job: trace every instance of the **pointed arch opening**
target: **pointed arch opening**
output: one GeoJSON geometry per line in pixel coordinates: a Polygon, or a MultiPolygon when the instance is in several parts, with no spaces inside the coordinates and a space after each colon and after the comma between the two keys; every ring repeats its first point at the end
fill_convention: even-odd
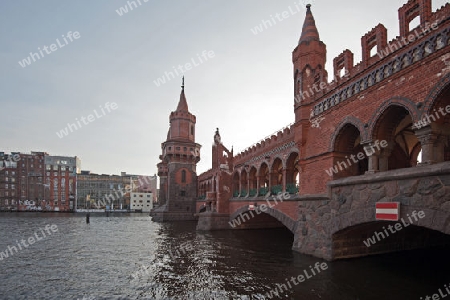
{"type": "Polygon", "coordinates": [[[240,193],[240,187],[239,182],[240,184],[240,177],[238,172],[236,171],[233,176],[232,183],[233,197],[238,197],[240,193]]]}
{"type": "Polygon", "coordinates": [[[423,143],[423,162],[427,163],[436,162],[450,161],[450,84],[442,87],[441,91],[437,94],[434,100],[430,105],[426,112],[422,116],[421,120],[416,123],[419,127],[416,131],[416,134],[423,143]]]}
{"type": "Polygon", "coordinates": [[[249,196],[251,197],[256,196],[258,191],[257,180],[257,170],[254,166],[250,168],[249,175],[249,196]]]}
{"type": "Polygon", "coordinates": [[[378,171],[385,171],[403,168],[408,168],[417,165],[418,161],[418,157],[421,147],[419,140],[415,134],[413,128],[413,124],[412,117],[409,112],[405,107],[397,105],[391,105],[383,112],[375,123],[370,150],[374,160],[378,160],[378,171]],[[383,142],[386,147],[379,147],[383,142]]]}
{"type": "Polygon", "coordinates": [[[294,152],[289,155],[289,156],[286,162],[286,191],[290,194],[297,194],[299,190],[299,182],[300,178],[298,169],[299,157],[298,153],[294,152]]]}
{"type": "Polygon", "coordinates": [[[260,167],[258,175],[259,182],[259,186],[258,195],[260,196],[264,196],[268,193],[269,189],[269,168],[267,164],[268,163],[263,162],[260,167]]]}
{"type": "Polygon", "coordinates": [[[240,183],[241,181],[241,187],[240,196],[243,197],[247,196],[248,194],[248,177],[247,172],[244,168],[241,173],[241,178],[240,183]]]}
{"type": "Polygon", "coordinates": [[[283,163],[281,159],[280,158],[276,158],[272,164],[272,166],[270,174],[270,179],[271,191],[272,195],[277,195],[278,193],[283,191],[283,163]]]}
{"type": "Polygon", "coordinates": [[[364,153],[364,149],[361,143],[361,134],[358,128],[354,124],[348,123],[341,127],[335,139],[333,157],[333,167],[326,171],[327,174],[334,179],[342,178],[350,176],[354,176],[363,175],[368,169],[368,158],[364,153]]]}

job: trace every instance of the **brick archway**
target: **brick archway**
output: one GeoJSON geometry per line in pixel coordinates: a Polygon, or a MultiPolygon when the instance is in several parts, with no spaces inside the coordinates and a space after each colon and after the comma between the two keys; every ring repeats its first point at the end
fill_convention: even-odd
{"type": "Polygon", "coordinates": [[[347,116],[337,127],[332,136],[331,141],[329,147],[329,151],[333,153],[336,149],[335,150],[336,141],[339,136],[342,132],[342,129],[346,126],[350,124],[354,126],[359,130],[361,138],[361,140],[366,140],[367,138],[367,133],[364,127],[364,124],[357,118],[353,116],[347,116]]]}
{"type": "Polygon", "coordinates": [[[431,110],[433,109],[435,102],[446,88],[450,88],[450,73],[449,73],[445,76],[433,87],[428,95],[424,101],[424,104],[422,108],[421,107],[420,115],[418,119],[421,119],[424,115],[428,114],[432,114],[431,110]]]}
{"type": "MultiPolygon", "coordinates": [[[[294,234],[295,234],[297,226],[297,222],[278,210],[271,208],[267,207],[267,209],[263,213],[267,214],[271,216],[280,222],[294,234]]],[[[249,214],[248,205],[245,205],[236,210],[235,212],[230,215],[230,221],[234,220],[236,218],[240,215],[248,212],[249,214]]],[[[256,212],[253,211],[253,214],[256,215],[256,212]]]]}
{"type": "Polygon", "coordinates": [[[385,101],[375,112],[368,123],[368,128],[366,138],[368,139],[364,139],[363,142],[370,142],[376,136],[374,136],[377,131],[380,124],[379,120],[388,109],[394,106],[398,106],[403,108],[407,110],[413,121],[416,122],[419,118],[419,111],[415,103],[411,100],[407,98],[403,97],[394,97],[385,101]]]}

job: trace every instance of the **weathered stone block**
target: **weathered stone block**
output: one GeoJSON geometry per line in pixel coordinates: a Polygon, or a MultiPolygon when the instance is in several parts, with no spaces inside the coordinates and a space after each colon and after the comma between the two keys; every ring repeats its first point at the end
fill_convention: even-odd
{"type": "Polygon", "coordinates": [[[441,182],[435,177],[430,177],[428,178],[423,178],[419,180],[417,191],[420,195],[428,195],[432,194],[441,188],[442,186],[441,182]]]}
{"type": "Polygon", "coordinates": [[[432,224],[433,228],[437,228],[442,229],[440,228],[445,228],[445,224],[450,221],[450,214],[446,213],[448,212],[436,211],[433,217],[432,224]]]}
{"type": "Polygon", "coordinates": [[[400,194],[406,196],[411,197],[415,193],[417,189],[418,181],[417,179],[412,179],[414,180],[403,180],[398,182],[399,190],[400,190],[400,194]]]}
{"type": "Polygon", "coordinates": [[[398,185],[396,181],[388,181],[390,182],[385,182],[384,185],[386,192],[386,196],[388,197],[392,197],[396,196],[399,192],[399,190],[398,185]]]}
{"type": "MultiPolygon", "coordinates": [[[[404,195],[400,195],[395,197],[392,199],[392,202],[398,202],[402,205],[400,206],[408,206],[412,205],[411,202],[413,201],[413,197],[408,197],[404,195]]],[[[421,200],[421,199],[422,198],[418,199],[421,200]]]]}

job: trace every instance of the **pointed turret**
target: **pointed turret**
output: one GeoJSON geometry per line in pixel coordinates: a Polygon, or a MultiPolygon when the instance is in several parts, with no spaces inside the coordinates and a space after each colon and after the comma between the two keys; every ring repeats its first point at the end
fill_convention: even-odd
{"type": "MultiPolygon", "coordinates": [[[[314,18],[311,11],[311,5],[308,4],[305,18],[299,43],[293,52],[294,78],[294,96],[296,107],[303,105],[307,105],[313,102],[323,94],[324,90],[314,90],[314,86],[320,86],[323,82],[327,84],[327,73],[325,69],[326,59],[326,46],[320,39],[314,18]]],[[[296,112],[296,119],[301,119],[298,115],[300,111],[296,112]]],[[[306,114],[303,118],[307,118],[306,114]]]]}
{"type": "Polygon", "coordinates": [[[188,112],[188,107],[187,102],[184,91],[184,77],[183,75],[182,84],[182,90],[180,96],[180,98],[176,111],[181,111],[188,112]]]}
{"type": "Polygon", "coordinates": [[[303,43],[304,42],[316,41],[320,41],[320,39],[318,31],[316,26],[314,17],[311,11],[311,4],[306,5],[307,10],[305,20],[302,28],[302,32],[301,36],[299,40],[299,44],[303,43]]]}

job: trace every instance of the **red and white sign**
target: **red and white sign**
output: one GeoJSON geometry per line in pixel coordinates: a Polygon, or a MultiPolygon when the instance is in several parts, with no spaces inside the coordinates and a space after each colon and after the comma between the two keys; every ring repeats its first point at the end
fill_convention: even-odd
{"type": "Polygon", "coordinates": [[[380,220],[397,221],[399,220],[400,210],[400,203],[398,202],[379,202],[377,203],[376,204],[376,220],[380,220]]]}
{"type": "Polygon", "coordinates": [[[255,210],[255,206],[252,204],[250,204],[248,208],[250,210],[248,211],[252,211],[255,210]]]}

